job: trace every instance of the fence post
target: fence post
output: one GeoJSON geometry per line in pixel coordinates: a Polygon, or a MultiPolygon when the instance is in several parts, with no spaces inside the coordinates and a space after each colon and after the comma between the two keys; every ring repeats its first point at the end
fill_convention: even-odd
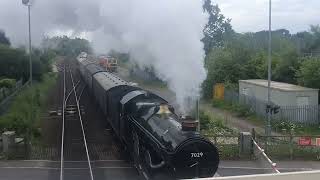
{"type": "MultiPolygon", "coordinates": [[[[256,140],[256,135],[255,128],[252,128],[252,138],[255,142],[256,140]]],[[[252,141],[251,146],[252,146],[251,149],[251,156],[253,155],[254,157],[254,144],[252,141]]],[[[251,157],[251,158],[252,158],[253,157],[251,157]]]]}
{"type": "Polygon", "coordinates": [[[2,132],[3,148],[3,152],[7,154],[7,155],[11,153],[12,147],[14,146],[15,142],[15,131],[7,131],[3,133],[2,132]]]}
{"type": "Polygon", "coordinates": [[[293,131],[291,128],[290,133],[290,138],[289,142],[290,144],[289,145],[290,159],[293,160],[293,131]]]}
{"type": "Polygon", "coordinates": [[[240,136],[239,138],[240,142],[239,146],[240,148],[239,150],[240,156],[251,156],[252,154],[252,148],[253,146],[252,142],[253,144],[252,134],[249,132],[242,132],[238,135],[240,136]]]}

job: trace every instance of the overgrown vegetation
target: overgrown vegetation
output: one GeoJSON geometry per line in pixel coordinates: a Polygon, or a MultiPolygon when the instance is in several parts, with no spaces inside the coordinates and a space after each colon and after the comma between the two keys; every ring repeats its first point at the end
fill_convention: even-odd
{"type": "Polygon", "coordinates": [[[233,130],[224,125],[223,119],[217,116],[211,116],[203,111],[200,111],[199,117],[201,126],[201,132],[206,135],[208,136],[221,135],[231,135],[234,133],[233,130]]]}
{"type": "Polygon", "coordinates": [[[39,129],[40,125],[40,115],[46,108],[46,101],[48,93],[50,89],[55,83],[57,75],[53,73],[47,73],[42,76],[41,81],[34,83],[33,88],[28,87],[15,97],[9,109],[8,113],[7,113],[0,117],[0,132],[7,130],[14,130],[18,135],[36,137],[40,135],[39,129]],[[31,117],[31,113],[33,110],[33,117],[31,117]],[[30,110],[32,106],[32,111],[30,110]]]}

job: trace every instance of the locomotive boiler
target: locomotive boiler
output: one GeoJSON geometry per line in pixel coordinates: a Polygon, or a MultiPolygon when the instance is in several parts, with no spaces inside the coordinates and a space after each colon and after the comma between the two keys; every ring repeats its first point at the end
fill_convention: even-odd
{"type": "Polygon", "coordinates": [[[114,74],[107,72],[98,65],[89,60],[90,56],[84,57],[80,55],[77,59],[80,73],[105,116],[107,121],[110,123],[115,134],[125,146],[127,151],[130,155],[137,169],[146,171],[151,177],[159,171],[164,171],[173,177],[178,179],[182,178],[211,177],[216,173],[219,162],[219,156],[217,148],[208,140],[200,135],[186,120],[186,118],[182,118],[176,115],[173,107],[169,105],[167,101],[159,96],[149,91],[143,89],[123,80],[114,74]]]}

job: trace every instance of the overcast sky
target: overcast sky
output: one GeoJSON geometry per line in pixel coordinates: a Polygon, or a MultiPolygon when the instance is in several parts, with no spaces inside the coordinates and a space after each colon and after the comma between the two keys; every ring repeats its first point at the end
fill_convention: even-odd
{"type": "MultiPolygon", "coordinates": [[[[310,24],[320,24],[320,0],[272,0],[273,22],[273,29],[285,28],[293,32],[303,31],[309,29],[310,24]]],[[[234,29],[239,32],[258,31],[263,30],[268,28],[268,4],[269,0],[212,0],[213,3],[217,3],[225,16],[232,19],[231,25],[232,24],[234,29]]]]}
{"type": "MultiPolygon", "coordinates": [[[[114,11],[125,16],[128,11],[122,5],[110,8],[110,4],[123,4],[127,2],[133,6],[141,2],[148,2],[148,4],[157,4],[156,0],[143,1],[123,0],[32,0],[35,2],[32,8],[32,16],[33,30],[32,28],[34,42],[39,42],[44,34],[61,34],[61,32],[71,35],[75,31],[79,33],[94,30],[101,26],[101,21],[107,23],[108,19],[99,17],[102,13],[108,15],[114,11]]],[[[320,0],[272,0],[273,4],[272,10],[273,12],[273,29],[277,29],[284,28],[289,30],[293,33],[300,31],[308,30],[311,24],[320,24],[320,0]]],[[[231,23],[234,29],[238,32],[251,32],[264,30],[268,29],[268,0],[212,0],[213,3],[217,3],[225,16],[232,19],[231,23]]],[[[13,43],[24,41],[25,43],[27,33],[26,8],[21,4],[21,0],[0,0],[0,29],[4,29],[13,43]]],[[[181,0],[175,0],[174,2],[187,7],[189,1],[181,0]]],[[[201,14],[201,10],[194,6],[193,10],[193,14],[197,13],[201,14]]],[[[168,7],[176,8],[173,1],[168,1],[168,7]]],[[[137,8],[144,9],[143,5],[137,5],[137,8]]],[[[192,0],[197,2],[200,6],[201,0],[192,0]]],[[[165,14],[167,12],[160,11],[165,14]]]]}

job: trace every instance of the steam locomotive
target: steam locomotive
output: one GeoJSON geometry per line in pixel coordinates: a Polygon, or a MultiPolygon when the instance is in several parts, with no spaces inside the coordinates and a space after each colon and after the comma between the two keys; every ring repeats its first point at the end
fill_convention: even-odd
{"type": "Polygon", "coordinates": [[[130,154],[137,169],[146,171],[151,177],[158,172],[164,169],[172,177],[179,179],[184,178],[207,177],[212,177],[217,170],[219,162],[219,157],[217,148],[209,141],[203,137],[197,132],[193,122],[188,118],[181,118],[176,115],[173,107],[169,105],[167,101],[155,94],[123,80],[115,75],[106,71],[98,65],[92,61],[86,53],[83,53],[78,56],[77,61],[80,73],[98,104],[105,115],[107,120],[111,125],[115,134],[125,146],[128,153],[130,154]]]}

